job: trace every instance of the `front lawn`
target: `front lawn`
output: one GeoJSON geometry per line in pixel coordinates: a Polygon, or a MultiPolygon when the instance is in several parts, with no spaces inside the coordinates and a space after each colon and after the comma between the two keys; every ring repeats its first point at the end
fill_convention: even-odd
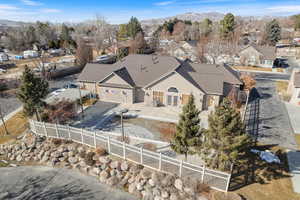
{"type": "Polygon", "coordinates": [[[296,142],[298,144],[298,148],[300,151],[300,134],[295,134],[295,138],[296,142]]]}
{"type": "Polygon", "coordinates": [[[291,96],[287,93],[288,87],[288,82],[286,81],[276,81],[276,90],[279,96],[280,96],[283,101],[287,101],[288,102],[290,100],[291,96]]]}
{"type": "Polygon", "coordinates": [[[0,144],[6,143],[6,142],[15,140],[18,136],[19,136],[26,130],[28,126],[28,122],[27,118],[24,117],[22,112],[16,113],[13,117],[6,121],[6,123],[5,123],[9,133],[9,135],[5,135],[5,130],[3,125],[1,126],[0,127],[0,144]]]}
{"type": "Polygon", "coordinates": [[[261,160],[257,157],[254,162],[255,164],[253,165],[255,169],[254,173],[255,175],[255,179],[254,183],[244,186],[233,192],[235,192],[241,195],[246,199],[252,200],[295,200],[300,199],[300,195],[294,192],[289,172],[288,161],[287,162],[286,150],[280,147],[260,144],[258,147],[259,150],[265,150],[267,149],[275,153],[280,159],[282,164],[269,164],[261,160]]]}

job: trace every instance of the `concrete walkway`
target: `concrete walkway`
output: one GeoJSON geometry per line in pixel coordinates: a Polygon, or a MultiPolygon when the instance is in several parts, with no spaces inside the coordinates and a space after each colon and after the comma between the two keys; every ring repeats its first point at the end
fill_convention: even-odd
{"type": "Polygon", "coordinates": [[[290,173],[292,177],[291,179],[292,181],[294,192],[299,193],[300,193],[300,152],[298,151],[288,151],[287,156],[289,165],[290,173]]]}
{"type": "MultiPolygon", "coordinates": [[[[5,116],[4,115],[4,120],[5,122],[11,118],[16,114],[21,111],[22,111],[23,107],[24,106],[20,106],[20,107],[10,113],[5,116]]],[[[0,126],[3,124],[1,120],[0,121],[0,126]]]]}
{"type": "Polygon", "coordinates": [[[288,113],[292,127],[294,131],[294,133],[299,134],[300,134],[300,106],[297,106],[293,104],[289,103],[286,102],[285,105],[288,112],[288,113]]]}

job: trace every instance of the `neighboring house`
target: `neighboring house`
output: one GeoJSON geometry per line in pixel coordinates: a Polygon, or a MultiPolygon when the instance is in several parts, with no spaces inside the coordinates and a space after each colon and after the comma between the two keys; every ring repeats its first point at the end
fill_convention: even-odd
{"type": "Polygon", "coordinates": [[[130,55],[114,64],[87,64],[78,78],[81,87],[89,90],[94,93],[98,94],[100,100],[105,101],[129,104],[142,103],[148,106],[170,106],[179,108],[188,102],[190,94],[195,95],[195,103],[200,110],[218,105],[222,98],[228,94],[234,86],[238,88],[243,84],[236,73],[226,66],[222,65],[197,64],[179,60],[173,57],[167,56],[145,55],[130,55]]]}
{"type": "Polygon", "coordinates": [[[9,56],[5,53],[0,53],[0,62],[4,62],[9,60],[9,56]]]}
{"type": "Polygon", "coordinates": [[[176,43],[174,42],[171,47],[168,51],[168,53],[172,56],[173,56],[182,60],[188,59],[194,62],[197,61],[197,41],[193,40],[194,41],[182,41],[178,43],[176,43]]]}
{"type": "Polygon", "coordinates": [[[33,50],[28,50],[23,52],[23,57],[26,58],[34,58],[39,57],[39,53],[37,51],[33,50]]]}
{"type": "Polygon", "coordinates": [[[290,103],[292,103],[300,106],[300,70],[298,69],[294,69],[292,73],[290,81],[289,80],[288,92],[291,96],[290,103]]]}
{"type": "Polygon", "coordinates": [[[239,52],[240,62],[240,63],[244,65],[257,66],[261,67],[272,68],[273,66],[274,61],[276,58],[276,47],[266,46],[248,45],[248,46],[244,48],[239,52]]]}

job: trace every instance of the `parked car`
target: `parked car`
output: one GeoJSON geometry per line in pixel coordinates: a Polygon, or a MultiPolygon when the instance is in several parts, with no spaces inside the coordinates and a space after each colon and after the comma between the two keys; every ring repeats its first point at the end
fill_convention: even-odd
{"type": "Polygon", "coordinates": [[[0,74],[5,73],[6,73],[6,70],[1,68],[0,69],[0,74]]]}
{"type": "Polygon", "coordinates": [[[24,58],[34,58],[39,57],[39,53],[37,51],[31,50],[26,50],[28,51],[24,51],[23,54],[24,58]]]}
{"type": "Polygon", "coordinates": [[[284,58],[276,58],[274,62],[273,68],[288,68],[289,67],[288,60],[284,58]]]}
{"type": "Polygon", "coordinates": [[[55,95],[57,95],[62,92],[66,90],[65,88],[61,88],[61,89],[56,90],[50,94],[57,96],[55,95]]]}
{"type": "Polygon", "coordinates": [[[73,88],[78,88],[78,85],[77,85],[73,83],[69,83],[65,85],[62,87],[66,89],[73,88]]]}

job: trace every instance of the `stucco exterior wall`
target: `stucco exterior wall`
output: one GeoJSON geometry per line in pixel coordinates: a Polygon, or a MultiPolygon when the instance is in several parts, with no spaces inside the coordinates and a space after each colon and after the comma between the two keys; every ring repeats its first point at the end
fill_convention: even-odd
{"type": "Polygon", "coordinates": [[[113,84],[118,84],[125,85],[129,86],[129,84],[121,78],[119,76],[115,75],[112,75],[105,80],[102,82],[113,84]]]}
{"type": "Polygon", "coordinates": [[[169,95],[174,96],[178,95],[178,106],[176,107],[181,107],[183,106],[182,101],[182,96],[184,95],[188,95],[193,94],[195,98],[195,103],[198,108],[202,110],[203,100],[204,93],[182,77],[178,74],[177,73],[173,73],[173,74],[161,80],[157,83],[147,88],[145,92],[145,104],[150,106],[153,105],[153,93],[154,91],[159,92],[163,92],[163,105],[168,106],[167,100],[167,96],[169,95]],[[169,87],[170,88],[173,87],[177,89],[179,93],[172,93],[168,92],[169,87]]]}
{"type": "Polygon", "coordinates": [[[99,91],[99,99],[102,101],[112,102],[119,103],[126,103],[130,104],[134,103],[134,94],[133,89],[117,88],[102,86],[100,86],[99,91]]]}
{"type": "Polygon", "coordinates": [[[93,93],[94,94],[99,94],[99,85],[98,87],[97,83],[89,82],[80,82],[79,84],[82,89],[85,89],[93,93]]]}

